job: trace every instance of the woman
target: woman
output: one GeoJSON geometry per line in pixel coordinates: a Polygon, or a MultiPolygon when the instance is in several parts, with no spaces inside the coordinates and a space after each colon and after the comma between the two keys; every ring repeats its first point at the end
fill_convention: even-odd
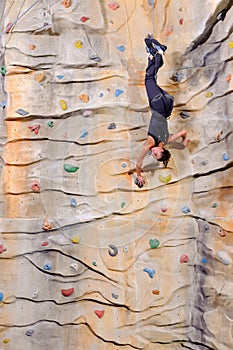
{"type": "Polygon", "coordinates": [[[159,161],[162,161],[165,167],[166,167],[171,155],[169,151],[164,148],[164,146],[176,140],[181,137],[184,145],[187,146],[189,140],[186,140],[187,131],[183,130],[173,135],[169,135],[167,118],[170,116],[173,108],[174,98],[157,85],[157,73],[159,69],[163,64],[163,59],[162,54],[166,51],[167,47],[161,44],[155,39],[152,36],[148,35],[145,41],[149,55],[148,60],[148,65],[146,69],[145,83],[149,104],[152,110],[152,114],[149,126],[147,140],[140,154],[136,165],[137,177],[135,182],[139,188],[143,187],[145,180],[141,174],[142,166],[142,162],[147,153],[151,151],[153,156],[159,161]]]}

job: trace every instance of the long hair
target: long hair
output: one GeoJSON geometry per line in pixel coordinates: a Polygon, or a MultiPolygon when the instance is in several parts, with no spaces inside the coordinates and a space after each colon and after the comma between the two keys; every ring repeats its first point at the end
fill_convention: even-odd
{"type": "Polygon", "coordinates": [[[157,161],[162,161],[165,168],[166,168],[171,156],[171,154],[168,150],[164,149],[163,150],[162,155],[160,159],[157,161]]]}

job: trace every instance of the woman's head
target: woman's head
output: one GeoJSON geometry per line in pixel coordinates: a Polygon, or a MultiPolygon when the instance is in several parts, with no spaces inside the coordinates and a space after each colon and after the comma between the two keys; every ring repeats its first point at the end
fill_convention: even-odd
{"type": "Polygon", "coordinates": [[[151,149],[152,153],[153,156],[159,161],[163,162],[165,168],[167,165],[171,156],[171,153],[169,151],[162,147],[158,146],[159,147],[154,147],[151,149]]]}

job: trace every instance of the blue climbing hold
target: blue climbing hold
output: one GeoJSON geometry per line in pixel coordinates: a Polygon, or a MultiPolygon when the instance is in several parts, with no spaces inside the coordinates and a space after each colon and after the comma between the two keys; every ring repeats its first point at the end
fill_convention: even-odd
{"type": "Polygon", "coordinates": [[[225,152],[223,155],[223,159],[226,161],[230,159],[230,158],[225,152]]]}
{"type": "Polygon", "coordinates": [[[104,95],[104,93],[102,92],[100,92],[99,96],[101,99],[104,95]]]}
{"type": "Polygon", "coordinates": [[[60,80],[65,76],[60,74],[56,76],[58,77],[57,78],[60,80]]]}
{"type": "Polygon", "coordinates": [[[2,292],[0,292],[0,302],[3,300],[4,296],[2,292]]]}
{"type": "Polygon", "coordinates": [[[50,263],[46,263],[43,267],[44,270],[50,271],[52,268],[51,264],[50,263]]]}
{"type": "Polygon", "coordinates": [[[182,212],[186,214],[190,213],[191,211],[191,210],[188,206],[184,206],[182,209],[182,212]]]}
{"type": "Polygon", "coordinates": [[[115,96],[117,97],[121,95],[124,91],[120,89],[116,89],[115,92],[115,96]]]}
{"type": "Polygon", "coordinates": [[[122,163],[122,167],[125,168],[127,167],[127,164],[126,163],[122,163]]]}
{"type": "Polygon", "coordinates": [[[82,129],[81,132],[81,138],[85,138],[88,134],[88,131],[86,129],[82,129]]]}
{"type": "Polygon", "coordinates": [[[154,277],[155,272],[154,268],[153,270],[148,268],[144,268],[143,271],[147,273],[151,279],[154,277]]]}
{"type": "Polygon", "coordinates": [[[71,201],[71,205],[72,207],[76,207],[77,206],[77,202],[75,198],[72,198],[71,201]]]}
{"type": "Polygon", "coordinates": [[[3,100],[0,105],[3,109],[4,108],[6,107],[6,102],[7,101],[3,100]]]}
{"type": "Polygon", "coordinates": [[[114,123],[110,123],[108,126],[108,129],[111,130],[116,128],[116,124],[113,122],[114,123]]]}
{"type": "Polygon", "coordinates": [[[203,264],[207,264],[208,262],[209,261],[205,258],[202,258],[201,261],[203,264]]]}
{"type": "Polygon", "coordinates": [[[117,50],[121,52],[124,52],[126,48],[125,47],[124,45],[119,45],[118,47],[117,45],[117,50]]]}
{"type": "Polygon", "coordinates": [[[25,332],[25,333],[27,336],[31,336],[35,331],[32,329],[30,329],[25,332]]]}

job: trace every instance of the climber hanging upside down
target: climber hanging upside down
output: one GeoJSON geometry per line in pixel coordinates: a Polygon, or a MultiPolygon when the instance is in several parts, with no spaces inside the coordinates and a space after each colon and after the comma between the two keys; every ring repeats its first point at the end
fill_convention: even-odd
{"type": "Polygon", "coordinates": [[[149,53],[147,69],[146,67],[145,83],[148,99],[152,112],[151,118],[148,131],[147,139],[139,156],[136,165],[137,177],[135,182],[139,188],[143,187],[145,180],[141,174],[142,168],[142,162],[147,153],[151,151],[154,158],[163,162],[165,168],[171,156],[171,154],[164,146],[175,141],[180,137],[184,146],[187,146],[189,142],[186,137],[188,131],[183,130],[175,134],[169,135],[167,118],[170,116],[173,108],[174,98],[157,85],[157,73],[159,69],[163,64],[163,59],[162,54],[166,51],[167,47],[161,44],[149,34],[145,39],[147,52],[149,53]]]}

